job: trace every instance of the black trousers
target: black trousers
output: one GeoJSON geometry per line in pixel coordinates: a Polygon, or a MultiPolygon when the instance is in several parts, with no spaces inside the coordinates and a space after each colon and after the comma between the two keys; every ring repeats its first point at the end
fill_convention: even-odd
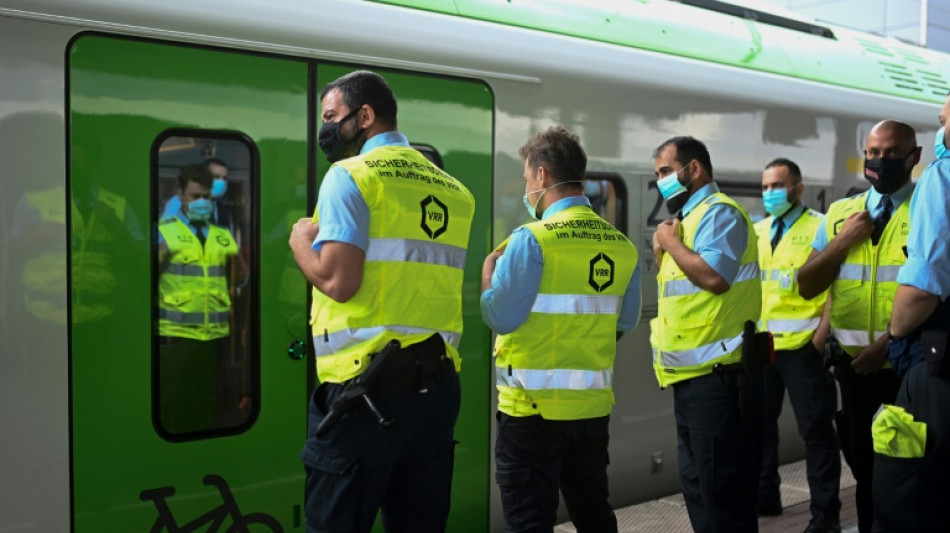
{"type": "Polygon", "coordinates": [[[755,533],[758,529],[756,508],[758,474],[761,463],[762,428],[764,416],[762,409],[762,379],[760,375],[747,378],[744,392],[746,409],[740,415],[738,386],[740,377],[739,371],[710,374],[674,384],[674,407],[678,436],[678,457],[680,481],[693,530],[698,533],[755,533]]]}
{"type": "Polygon", "coordinates": [[[497,439],[495,445],[496,479],[500,489],[507,533],[551,533],[556,522],[559,488],[563,495],[571,520],[579,533],[615,533],[617,529],[616,517],[608,501],[608,484],[606,468],[608,463],[609,417],[578,420],[545,420],[539,416],[515,417],[499,412],[496,416],[498,423],[497,439]]]}
{"type": "Polygon", "coordinates": [[[824,368],[823,357],[810,341],[797,350],[776,351],[775,364],[765,367],[765,427],[763,445],[763,458],[759,481],[759,501],[770,501],[779,499],[780,477],[778,471],[778,419],[781,413],[786,388],[795,415],[799,434],[805,443],[807,475],[811,499],[810,510],[812,516],[838,517],[841,505],[838,495],[840,482],[840,446],[833,424],[834,414],[837,408],[837,392],[833,376],[824,368]]]}
{"type": "Polygon", "coordinates": [[[896,458],[875,454],[873,476],[874,532],[903,533],[934,533],[950,531],[950,524],[947,520],[947,507],[950,502],[950,377],[930,375],[926,362],[919,362],[911,368],[901,384],[895,404],[905,408],[916,420],[927,423],[927,442],[923,458],[896,458]]]}
{"type": "Polygon", "coordinates": [[[390,397],[373,398],[382,413],[395,421],[394,428],[381,432],[374,417],[364,406],[346,415],[322,437],[315,436],[316,429],[325,416],[329,407],[343,391],[344,385],[325,383],[316,388],[309,403],[308,438],[301,455],[307,473],[305,501],[308,533],[363,533],[371,530],[378,511],[382,508],[382,525],[387,532],[436,533],[445,531],[449,509],[454,456],[453,432],[460,408],[460,382],[451,362],[446,359],[441,382],[424,393],[413,393],[390,397]]]}
{"type": "Polygon", "coordinates": [[[871,425],[874,415],[883,403],[893,404],[901,381],[891,369],[882,369],[878,373],[867,375],[856,374],[847,360],[835,366],[835,377],[839,384],[842,403],[841,410],[836,413],[836,419],[842,452],[856,481],[855,499],[858,517],[858,528],[860,533],[870,533],[874,515],[871,485],[874,461],[873,446],[871,436],[871,425]]]}

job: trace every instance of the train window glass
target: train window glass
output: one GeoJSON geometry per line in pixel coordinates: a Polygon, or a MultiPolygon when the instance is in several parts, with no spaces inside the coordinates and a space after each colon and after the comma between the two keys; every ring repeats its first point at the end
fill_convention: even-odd
{"type": "Polygon", "coordinates": [[[444,165],[442,157],[438,150],[431,145],[418,143],[411,143],[412,147],[417,150],[428,160],[440,169],[444,170],[444,165]]]}
{"type": "Polygon", "coordinates": [[[153,144],[153,201],[155,212],[153,287],[152,420],[157,432],[168,440],[183,441],[242,432],[255,420],[260,401],[257,338],[257,284],[254,270],[257,242],[252,229],[255,225],[257,178],[256,150],[250,140],[231,134],[189,130],[175,130],[163,133],[153,144]]]}
{"type": "Polygon", "coordinates": [[[585,177],[584,192],[591,204],[593,210],[622,233],[627,234],[627,190],[622,178],[617,173],[597,172],[588,172],[585,177]]]}

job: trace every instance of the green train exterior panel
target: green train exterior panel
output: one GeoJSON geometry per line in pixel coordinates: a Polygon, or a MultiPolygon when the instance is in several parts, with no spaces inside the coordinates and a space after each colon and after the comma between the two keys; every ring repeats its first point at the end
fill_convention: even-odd
{"type": "Polygon", "coordinates": [[[837,38],[832,39],[668,1],[638,0],[624,3],[605,0],[582,2],[567,0],[459,0],[449,3],[426,0],[374,0],[381,2],[560,34],[575,37],[729,65],[844,87],[848,87],[941,104],[950,88],[950,61],[938,53],[896,41],[837,27],[830,27],[837,38]]]}

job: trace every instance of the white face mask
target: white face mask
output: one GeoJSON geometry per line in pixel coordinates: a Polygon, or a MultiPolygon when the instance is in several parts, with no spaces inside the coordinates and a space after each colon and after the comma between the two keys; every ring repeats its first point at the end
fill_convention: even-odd
{"type": "Polygon", "coordinates": [[[584,183],[580,180],[572,180],[574,181],[569,181],[558,183],[548,187],[532,191],[527,191],[523,197],[523,203],[529,215],[529,217],[535,220],[539,220],[542,213],[537,213],[537,207],[540,203],[541,198],[546,190],[562,185],[570,183],[584,183]],[[538,193],[540,192],[538,199],[533,205],[527,197],[531,194],[538,193]]]}

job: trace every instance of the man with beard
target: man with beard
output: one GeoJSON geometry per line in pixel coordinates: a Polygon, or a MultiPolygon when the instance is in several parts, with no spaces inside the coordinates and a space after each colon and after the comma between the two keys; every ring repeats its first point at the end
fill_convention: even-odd
{"type": "Polygon", "coordinates": [[[893,406],[886,406],[876,418],[872,429],[875,454],[873,476],[873,491],[875,529],[891,532],[939,532],[947,529],[945,504],[950,498],[950,421],[950,380],[946,355],[948,332],[950,325],[950,259],[947,236],[950,227],[950,136],[945,135],[950,122],[950,94],[939,113],[940,126],[934,141],[936,160],[924,170],[910,201],[911,230],[907,238],[908,260],[900,270],[887,337],[887,357],[899,375],[905,374],[893,406]]]}
{"type": "Polygon", "coordinates": [[[897,272],[906,260],[906,246],[910,223],[909,205],[914,186],[910,179],[912,170],[920,158],[921,148],[917,146],[915,132],[908,124],[885,119],[873,127],[867,136],[865,152],[865,177],[873,187],[867,192],[837,201],[831,205],[824,221],[817,229],[809,259],[799,272],[799,294],[806,299],[817,297],[830,287],[831,332],[835,340],[835,378],[839,381],[842,405],[836,417],[842,451],[856,480],[856,498],[859,532],[870,533],[873,521],[873,506],[871,492],[873,453],[870,428],[873,416],[882,403],[893,403],[900,381],[884,358],[886,331],[897,286],[897,272]]]}
{"type": "Polygon", "coordinates": [[[677,425],[680,480],[692,527],[698,533],[725,531],[744,533],[757,531],[756,500],[763,418],[761,374],[743,371],[742,358],[743,330],[747,321],[757,322],[761,312],[761,288],[754,228],[745,210],[721,191],[713,181],[712,161],[704,144],[692,137],[674,137],[661,144],[653,153],[657,185],[675,219],[660,223],[652,239],[659,269],[658,316],[651,323],[651,341],[654,352],[654,368],[661,387],[674,386],[674,411],[677,425]]]}
{"type": "Polygon", "coordinates": [[[823,356],[828,327],[827,317],[823,315],[826,299],[824,294],[810,300],[802,299],[797,290],[797,271],[810,255],[812,237],[825,216],[806,207],[802,201],[804,187],[800,167],[790,159],[778,158],[769,163],[762,173],[762,191],[764,207],[769,216],[756,224],[763,304],[761,324],[774,337],[775,363],[765,368],[765,427],[758,499],[758,515],[777,515],[782,513],[778,464],[778,422],[786,389],[795,414],[799,432],[805,444],[812,519],[805,533],[839,532],[840,449],[833,425],[837,396],[834,380],[824,365],[823,356]]]}
{"type": "Polygon", "coordinates": [[[306,491],[307,532],[369,532],[381,507],[383,528],[391,532],[444,532],[449,510],[454,454],[453,430],[460,409],[459,354],[457,349],[462,329],[461,295],[466,252],[475,203],[472,194],[458,181],[433,165],[396,130],[397,105],[393,92],[381,75],[359,70],[329,83],[321,93],[323,125],[319,134],[320,146],[333,164],[321,185],[315,219],[301,218],[293,228],[289,241],[297,264],[314,289],[311,322],[319,381],[309,404],[308,438],[301,456],[307,472],[306,491]],[[370,386],[365,403],[361,400],[334,424],[318,430],[344,393],[370,386]],[[372,410],[396,421],[388,431],[381,431],[372,410]],[[364,384],[364,373],[373,376],[364,384]]]}

